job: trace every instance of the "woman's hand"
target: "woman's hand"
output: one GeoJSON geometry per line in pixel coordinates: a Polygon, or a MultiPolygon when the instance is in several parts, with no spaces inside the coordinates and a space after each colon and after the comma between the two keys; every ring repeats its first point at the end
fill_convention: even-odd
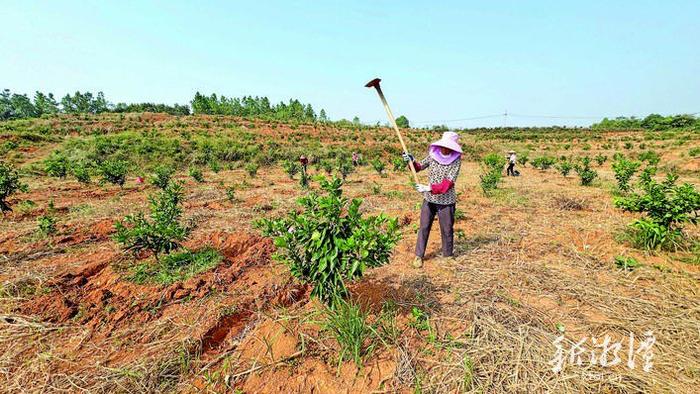
{"type": "Polygon", "coordinates": [[[414,162],[414,156],[409,153],[405,152],[402,155],[403,160],[406,162],[414,162]]]}
{"type": "Polygon", "coordinates": [[[431,187],[427,185],[421,184],[416,184],[415,186],[416,190],[420,193],[431,192],[431,187]]]}

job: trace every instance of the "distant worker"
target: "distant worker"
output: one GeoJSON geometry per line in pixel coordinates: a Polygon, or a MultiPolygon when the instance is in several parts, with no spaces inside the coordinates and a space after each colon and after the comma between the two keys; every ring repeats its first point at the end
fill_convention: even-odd
{"type": "Polygon", "coordinates": [[[429,147],[428,156],[418,163],[411,154],[404,153],[403,157],[406,162],[412,161],[417,172],[429,168],[429,185],[417,184],[415,189],[423,195],[424,200],[421,208],[420,221],[416,244],[414,268],[422,268],[429,235],[435,216],[438,216],[442,241],[442,257],[453,257],[454,224],[456,199],[455,184],[460,170],[462,150],[458,142],[459,136],[456,132],[444,132],[441,139],[432,143],[429,147]]]}
{"type": "Polygon", "coordinates": [[[515,151],[511,150],[508,153],[507,157],[508,163],[507,172],[507,176],[516,176],[514,169],[517,159],[515,151]]]}
{"type": "Polygon", "coordinates": [[[353,152],[352,155],[352,160],[353,166],[359,166],[359,154],[357,152],[353,152]]]}
{"type": "Polygon", "coordinates": [[[301,155],[299,159],[299,161],[302,167],[302,170],[306,173],[308,162],[309,161],[308,159],[305,155],[301,155]]]}

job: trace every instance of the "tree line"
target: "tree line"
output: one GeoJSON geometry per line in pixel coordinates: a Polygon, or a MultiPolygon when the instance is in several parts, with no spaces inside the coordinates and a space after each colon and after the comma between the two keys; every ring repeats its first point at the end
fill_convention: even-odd
{"type": "Polygon", "coordinates": [[[4,89],[0,94],[0,120],[32,118],[61,113],[70,114],[87,114],[143,112],[166,113],[173,115],[210,114],[260,118],[283,121],[298,121],[302,122],[329,121],[324,109],[317,114],[311,104],[304,104],[296,99],[291,99],[286,103],[271,104],[267,97],[258,97],[246,96],[239,98],[229,98],[214,94],[206,96],[197,92],[189,105],[153,103],[122,103],[112,104],[105,97],[103,92],[94,93],[77,91],[73,94],[67,94],[59,100],[51,93],[47,94],[37,91],[32,98],[25,94],[12,93],[9,89],[4,89]]]}
{"type": "Polygon", "coordinates": [[[89,114],[137,112],[161,112],[176,115],[190,115],[190,108],[186,105],[173,105],[150,103],[134,103],[130,104],[124,103],[112,104],[105,97],[103,92],[94,93],[77,91],[73,94],[67,94],[58,101],[52,92],[47,94],[37,91],[32,98],[25,94],[12,93],[9,89],[4,89],[0,94],[0,120],[32,118],[61,113],[70,114],[89,114]]]}
{"type": "Polygon", "coordinates": [[[593,124],[590,128],[597,129],[643,129],[656,131],[677,128],[696,128],[700,129],[700,119],[690,114],[684,114],[665,116],[657,114],[650,114],[644,118],[628,117],[618,117],[614,119],[604,118],[601,122],[593,124]]]}
{"type": "Polygon", "coordinates": [[[288,103],[282,102],[273,105],[267,97],[248,96],[229,98],[212,94],[208,96],[197,92],[194,98],[190,103],[194,114],[206,114],[229,115],[245,117],[252,117],[284,121],[289,121],[294,120],[303,122],[328,121],[325,110],[321,109],[318,115],[316,113],[311,104],[304,104],[296,99],[290,99],[288,103]]]}

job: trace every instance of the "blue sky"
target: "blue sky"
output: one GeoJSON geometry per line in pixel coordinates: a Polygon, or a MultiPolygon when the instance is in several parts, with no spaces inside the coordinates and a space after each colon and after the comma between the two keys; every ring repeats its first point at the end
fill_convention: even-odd
{"type": "MultiPolygon", "coordinates": [[[[690,113],[700,111],[700,1],[309,1],[14,1],[2,0],[0,15],[3,25],[0,35],[0,87],[25,94],[40,90],[60,95],[77,90],[104,91],[109,101],[187,103],[196,91],[234,96],[265,95],[275,102],[293,97],[325,109],[333,119],[359,117],[365,122],[387,121],[376,95],[362,84],[378,75],[383,79],[383,88],[396,115],[404,114],[413,122],[426,124],[507,112],[520,115],[603,116],[690,113]]],[[[445,123],[451,126],[545,125],[552,124],[587,125],[594,120],[511,117],[499,117],[445,123]]]]}

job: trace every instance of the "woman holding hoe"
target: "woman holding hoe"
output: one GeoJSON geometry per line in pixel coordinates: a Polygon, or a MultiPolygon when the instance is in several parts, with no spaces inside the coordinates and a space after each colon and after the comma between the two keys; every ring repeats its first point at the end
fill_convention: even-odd
{"type": "Polygon", "coordinates": [[[454,132],[445,132],[440,140],[433,142],[429,147],[428,156],[420,162],[416,162],[411,154],[404,153],[403,157],[406,162],[412,161],[417,172],[429,168],[429,185],[421,184],[416,184],[416,190],[423,195],[424,200],[421,208],[420,223],[415,251],[416,257],[413,263],[414,268],[420,268],[423,264],[423,259],[433,221],[437,214],[439,220],[442,242],[442,257],[451,257],[453,253],[453,246],[455,206],[456,202],[455,183],[460,170],[462,150],[458,142],[460,136],[454,132]]]}

